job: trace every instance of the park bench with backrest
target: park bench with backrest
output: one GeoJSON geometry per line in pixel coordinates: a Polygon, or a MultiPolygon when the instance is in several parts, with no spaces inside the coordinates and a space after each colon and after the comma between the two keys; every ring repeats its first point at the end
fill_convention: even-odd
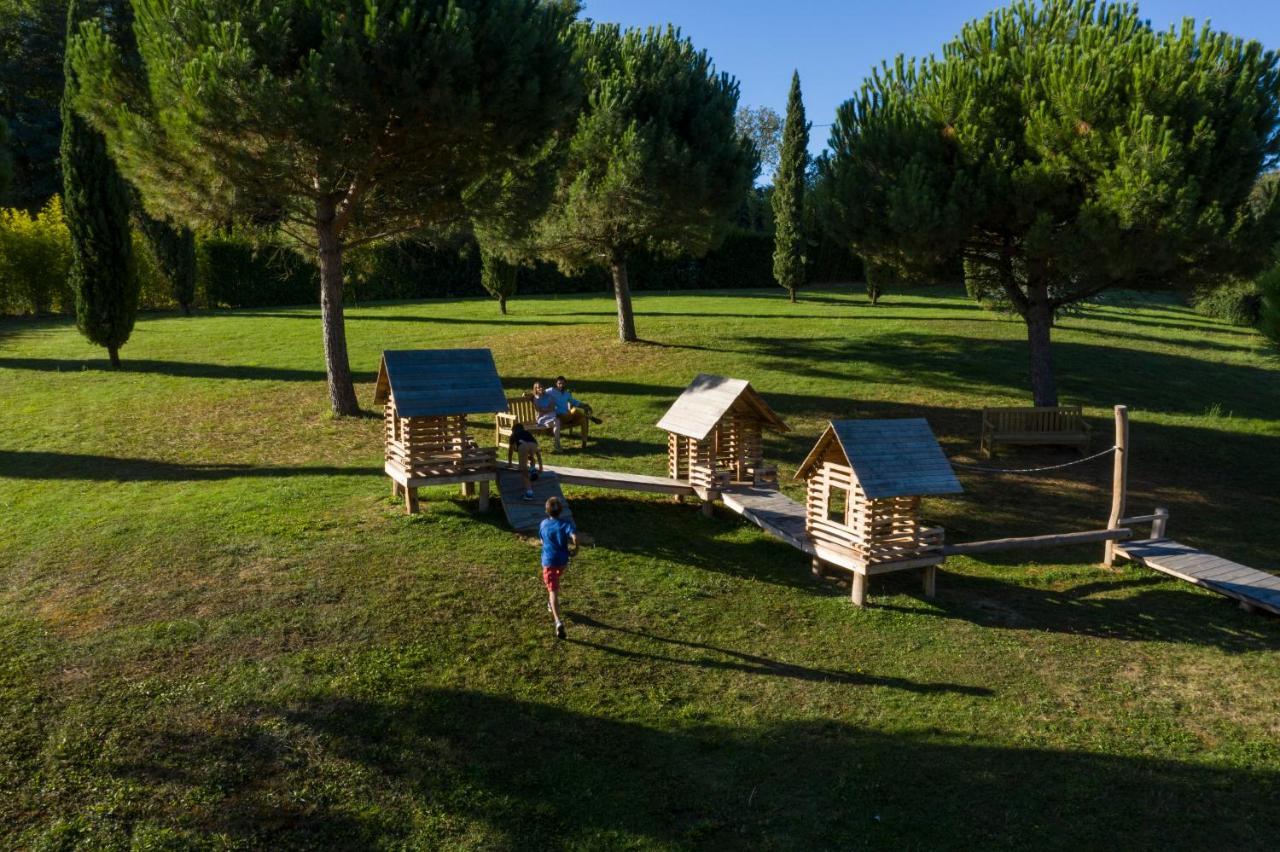
{"type": "MultiPolygon", "coordinates": [[[[528,396],[508,399],[509,412],[496,414],[495,435],[496,444],[500,447],[506,446],[516,423],[522,423],[527,430],[536,435],[542,433],[553,433],[551,427],[537,425],[538,412],[532,399],[528,396]]],[[[587,446],[590,422],[584,419],[581,425],[579,435],[583,449],[587,446]]],[[[562,437],[571,438],[570,431],[562,431],[562,437]]]]}
{"type": "Polygon", "coordinates": [[[1074,446],[1084,452],[1089,446],[1091,427],[1084,419],[1081,406],[1058,406],[1054,407],[996,407],[983,409],[980,448],[988,458],[994,456],[996,445],[1033,445],[1074,446]]]}

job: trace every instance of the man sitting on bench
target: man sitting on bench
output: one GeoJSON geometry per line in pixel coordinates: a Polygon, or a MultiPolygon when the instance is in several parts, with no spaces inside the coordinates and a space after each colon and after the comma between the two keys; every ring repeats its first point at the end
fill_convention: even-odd
{"type": "Polygon", "coordinates": [[[544,393],[554,402],[556,415],[558,419],[562,430],[581,425],[588,418],[592,423],[599,424],[603,421],[600,418],[593,416],[591,407],[575,398],[567,387],[567,382],[564,376],[557,376],[554,387],[544,393]]]}

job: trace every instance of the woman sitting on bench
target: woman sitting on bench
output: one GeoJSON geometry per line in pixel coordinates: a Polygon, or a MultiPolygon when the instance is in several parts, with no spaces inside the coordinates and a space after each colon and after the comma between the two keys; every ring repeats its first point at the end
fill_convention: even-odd
{"type": "Polygon", "coordinates": [[[556,413],[556,402],[551,395],[545,392],[543,384],[539,381],[534,381],[531,397],[537,414],[535,425],[542,428],[551,429],[554,440],[554,450],[561,450],[560,438],[561,422],[556,413]]]}

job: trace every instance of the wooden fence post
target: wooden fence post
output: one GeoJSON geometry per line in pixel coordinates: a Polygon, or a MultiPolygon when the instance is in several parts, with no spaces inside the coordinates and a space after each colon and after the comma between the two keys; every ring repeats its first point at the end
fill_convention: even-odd
{"type": "MultiPolygon", "coordinates": [[[[1125,513],[1127,501],[1128,448],[1129,423],[1127,406],[1117,405],[1114,410],[1115,416],[1115,445],[1113,475],[1113,488],[1111,512],[1107,529],[1118,529],[1125,513]]],[[[1105,544],[1103,565],[1109,568],[1114,566],[1115,558],[1115,542],[1110,540],[1105,544]]]]}

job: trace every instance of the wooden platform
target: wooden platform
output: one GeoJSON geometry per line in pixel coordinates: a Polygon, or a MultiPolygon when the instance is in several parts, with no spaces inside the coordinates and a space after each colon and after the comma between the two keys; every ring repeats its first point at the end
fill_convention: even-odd
{"type": "Polygon", "coordinates": [[[564,507],[561,519],[572,520],[572,513],[562,491],[560,480],[556,473],[547,470],[533,483],[536,499],[528,502],[521,499],[524,489],[520,475],[515,470],[503,466],[498,473],[498,486],[503,510],[509,523],[514,530],[525,533],[535,532],[545,516],[545,503],[548,498],[554,496],[560,497],[564,507]]]}
{"type": "MultiPolygon", "coordinates": [[[[545,466],[544,470],[548,474],[554,474],[561,484],[609,489],[684,496],[694,496],[694,489],[686,483],[662,477],[613,471],[606,471],[560,466],[545,466]]],[[[516,471],[516,466],[500,462],[497,467],[504,471],[516,471]]]]}
{"type": "Polygon", "coordinates": [[[805,517],[805,507],[776,490],[746,486],[730,486],[720,490],[720,498],[725,506],[758,526],[766,532],[811,556],[815,554],[813,543],[806,532],[805,517]]]}
{"type": "Polygon", "coordinates": [[[1262,609],[1280,615],[1280,576],[1241,565],[1169,539],[1144,540],[1116,542],[1115,549],[1117,554],[1153,569],[1238,601],[1246,608],[1262,609]]]}

